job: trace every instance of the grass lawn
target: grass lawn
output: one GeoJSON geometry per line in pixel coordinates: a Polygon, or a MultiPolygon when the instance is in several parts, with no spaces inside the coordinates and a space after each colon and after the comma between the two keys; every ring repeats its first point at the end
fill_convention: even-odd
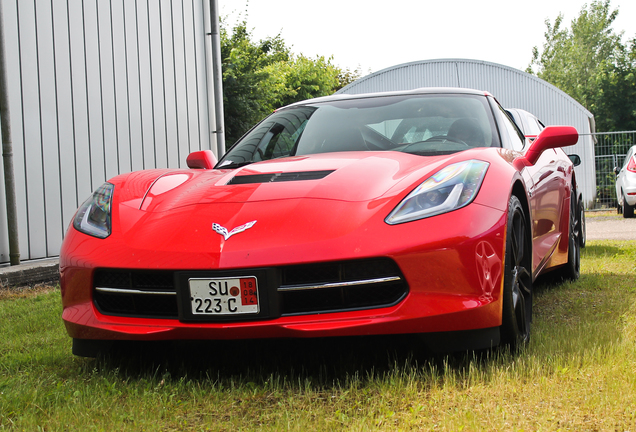
{"type": "Polygon", "coordinates": [[[400,430],[611,431],[636,430],[636,242],[590,242],[583,251],[582,274],[579,282],[536,287],[533,335],[529,345],[516,354],[499,351],[477,356],[432,356],[419,347],[415,338],[354,338],[340,340],[180,343],[121,348],[113,357],[97,360],[74,357],[60,317],[61,307],[58,289],[52,288],[0,294],[0,430],[88,431],[140,430],[183,431],[298,430],[400,430]]]}

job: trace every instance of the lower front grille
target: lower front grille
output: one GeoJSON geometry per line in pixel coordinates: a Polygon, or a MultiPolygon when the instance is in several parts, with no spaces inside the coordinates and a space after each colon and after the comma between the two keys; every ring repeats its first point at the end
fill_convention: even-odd
{"type": "MultiPolygon", "coordinates": [[[[280,315],[292,315],[333,312],[391,306],[404,299],[408,291],[408,286],[397,265],[391,259],[372,259],[340,262],[286,266],[274,269],[278,283],[268,295],[269,301],[277,304],[270,309],[280,311],[280,315]]],[[[174,272],[170,271],[147,271],[107,269],[100,269],[95,271],[93,296],[95,304],[100,312],[109,315],[175,319],[179,318],[174,272]]],[[[215,277],[215,271],[209,271],[209,277],[215,277]]]]}
{"type": "Polygon", "coordinates": [[[402,300],[408,292],[408,287],[396,264],[390,259],[375,259],[343,262],[292,266],[282,268],[282,284],[278,289],[281,299],[281,310],[283,315],[335,312],[339,311],[391,306],[402,300]]]}
{"type": "Polygon", "coordinates": [[[94,302],[100,312],[111,315],[136,316],[166,318],[178,318],[178,313],[176,290],[174,284],[173,272],[167,271],[133,271],[111,270],[96,270],[94,280],[94,302]]]}

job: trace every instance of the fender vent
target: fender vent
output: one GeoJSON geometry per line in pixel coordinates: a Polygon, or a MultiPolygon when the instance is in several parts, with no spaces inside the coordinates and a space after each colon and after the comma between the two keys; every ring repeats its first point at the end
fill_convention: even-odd
{"type": "Polygon", "coordinates": [[[309,180],[320,180],[335,171],[333,170],[324,170],[320,171],[293,172],[283,173],[262,174],[235,176],[227,183],[228,185],[249,184],[261,183],[278,182],[300,181],[309,180]]]}

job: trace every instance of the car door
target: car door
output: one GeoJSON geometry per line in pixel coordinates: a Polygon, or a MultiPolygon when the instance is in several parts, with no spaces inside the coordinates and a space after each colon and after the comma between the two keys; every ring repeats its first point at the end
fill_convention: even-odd
{"type": "Polygon", "coordinates": [[[567,235],[568,225],[560,222],[569,220],[569,203],[570,195],[567,189],[567,162],[561,157],[556,149],[547,149],[540,157],[535,165],[527,168],[533,183],[533,189],[531,197],[533,232],[533,248],[534,254],[533,267],[534,271],[543,267],[554,252],[563,235],[567,235]]]}
{"type": "MultiPolygon", "coordinates": [[[[569,209],[568,193],[566,189],[567,181],[567,163],[559,152],[554,149],[547,149],[539,158],[535,165],[524,168],[521,173],[525,180],[530,202],[530,218],[532,222],[533,262],[533,272],[541,269],[552,255],[561,239],[563,228],[561,222],[564,209],[569,209]]],[[[502,127],[500,131],[502,141],[516,150],[525,151],[529,145],[529,140],[525,140],[525,147],[522,134],[506,114],[499,113],[499,122],[502,127]]]]}

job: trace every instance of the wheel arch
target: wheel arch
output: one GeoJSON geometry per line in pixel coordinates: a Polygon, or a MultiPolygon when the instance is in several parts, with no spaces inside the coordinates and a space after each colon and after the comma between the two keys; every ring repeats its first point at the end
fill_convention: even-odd
{"type": "Polygon", "coordinates": [[[571,181],[575,191],[576,191],[575,197],[577,200],[577,202],[582,202],[584,205],[583,199],[582,192],[578,184],[576,173],[573,169],[572,172],[572,179],[571,181]]]}
{"type": "Polygon", "coordinates": [[[514,183],[512,187],[511,196],[516,196],[519,200],[523,208],[524,212],[529,219],[530,215],[530,210],[528,197],[525,189],[523,185],[521,180],[517,179],[514,183]]]}
{"type": "MultiPolygon", "coordinates": [[[[511,196],[516,196],[519,200],[526,218],[528,230],[527,228],[526,233],[526,240],[530,246],[532,251],[533,226],[531,214],[530,204],[526,190],[523,183],[521,179],[516,179],[513,184],[511,191],[511,196]]],[[[533,257],[531,253],[530,260],[530,265],[533,269],[533,257]]],[[[533,277],[534,280],[534,274],[533,277]]]]}

